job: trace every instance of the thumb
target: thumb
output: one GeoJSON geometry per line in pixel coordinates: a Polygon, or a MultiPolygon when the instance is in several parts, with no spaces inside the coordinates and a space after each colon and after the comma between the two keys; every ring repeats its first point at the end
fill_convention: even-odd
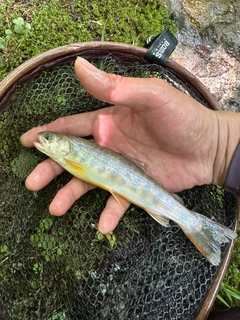
{"type": "Polygon", "coordinates": [[[96,98],[103,101],[108,102],[115,105],[119,105],[131,108],[135,107],[139,109],[144,108],[146,111],[146,107],[150,105],[151,107],[158,106],[169,102],[169,96],[181,93],[166,82],[160,79],[148,78],[138,78],[124,77],[113,74],[109,74],[97,68],[86,60],[82,58],[78,57],[75,62],[74,66],[76,75],[79,80],[87,91],[96,98]]]}

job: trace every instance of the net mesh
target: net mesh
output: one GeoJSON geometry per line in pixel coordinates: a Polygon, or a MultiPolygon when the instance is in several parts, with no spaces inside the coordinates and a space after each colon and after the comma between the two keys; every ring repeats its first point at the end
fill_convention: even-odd
{"type": "MultiPolygon", "coordinates": [[[[101,189],[95,189],[76,201],[67,214],[61,217],[50,216],[48,206],[57,191],[69,181],[70,175],[65,172],[59,176],[46,187],[38,192],[31,192],[25,188],[24,180],[31,170],[45,157],[33,149],[27,150],[20,145],[19,138],[22,133],[31,128],[51,121],[61,116],[79,113],[106,107],[106,103],[100,102],[89,95],[74,76],[73,61],[56,66],[41,69],[34,79],[16,87],[9,103],[0,113],[0,298],[0,312],[3,319],[18,319],[64,320],[87,319],[107,320],[146,319],[150,320],[163,319],[194,319],[201,307],[204,298],[218,269],[205,260],[176,224],[171,223],[169,228],[164,228],[143,211],[135,206],[131,206],[112,234],[102,235],[95,229],[98,219],[109,194],[101,189]]],[[[232,228],[236,219],[237,207],[235,198],[218,187],[210,185],[187,190],[179,194],[188,208],[208,216],[232,228]]],[[[202,98],[189,86],[167,70],[160,66],[137,62],[129,62],[119,58],[117,54],[109,54],[99,58],[88,59],[98,67],[109,72],[132,77],[156,77],[164,79],[179,89],[189,94],[202,103],[202,98]]]]}

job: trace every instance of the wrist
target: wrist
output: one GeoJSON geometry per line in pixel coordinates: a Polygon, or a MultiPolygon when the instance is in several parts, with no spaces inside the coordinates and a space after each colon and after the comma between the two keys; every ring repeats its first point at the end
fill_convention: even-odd
{"type": "MultiPolygon", "coordinates": [[[[213,168],[213,174],[212,183],[218,185],[223,186],[227,176],[230,165],[236,149],[239,143],[240,139],[240,114],[232,112],[222,111],[218,111],[216,112],[218,127],[218,129],[216,145],[217,146],[216,151],[213,168]]],[[[239,171],[240,169],[240,163],[239,165],[239,171]]]]}

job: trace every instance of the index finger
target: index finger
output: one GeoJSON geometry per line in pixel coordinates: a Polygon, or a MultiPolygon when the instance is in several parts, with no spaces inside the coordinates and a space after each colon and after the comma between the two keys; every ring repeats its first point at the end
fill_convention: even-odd
{"type": "Polygon", "coordinates": [[[44,131],[50,131],[80,136],[84,137],[85,136],[89,136],[93,134],[93,124],[95,116],[97,111],[93,111],[91,112],[83,113],[74,115],[66,116],[57,119],[50,123],[41,126],[35,127],[26,132],[20,137],[20,141],[24,146],[28,147],[32,147],[34,142],[37,138],[37,133],[44,131]]]}

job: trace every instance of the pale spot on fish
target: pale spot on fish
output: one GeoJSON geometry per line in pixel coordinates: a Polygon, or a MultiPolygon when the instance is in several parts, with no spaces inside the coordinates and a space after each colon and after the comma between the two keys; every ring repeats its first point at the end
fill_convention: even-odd
{"type": "Polygon", "coordinates": [[[147,189],[141,189],[143,188],[139,189],[139,196],[140,198],[145,199],[146,203],[151,203],[153,205],[157,205],[159,202],[159,200],[154,197],[153,196],[151,190],[147,189]]]}
{"type": "Polygon", "coordinates": [[[121,176],[110,176],[110,178],[111,182],[115,185],[121,185],[125,183],[125,179],[121,176]]]}

